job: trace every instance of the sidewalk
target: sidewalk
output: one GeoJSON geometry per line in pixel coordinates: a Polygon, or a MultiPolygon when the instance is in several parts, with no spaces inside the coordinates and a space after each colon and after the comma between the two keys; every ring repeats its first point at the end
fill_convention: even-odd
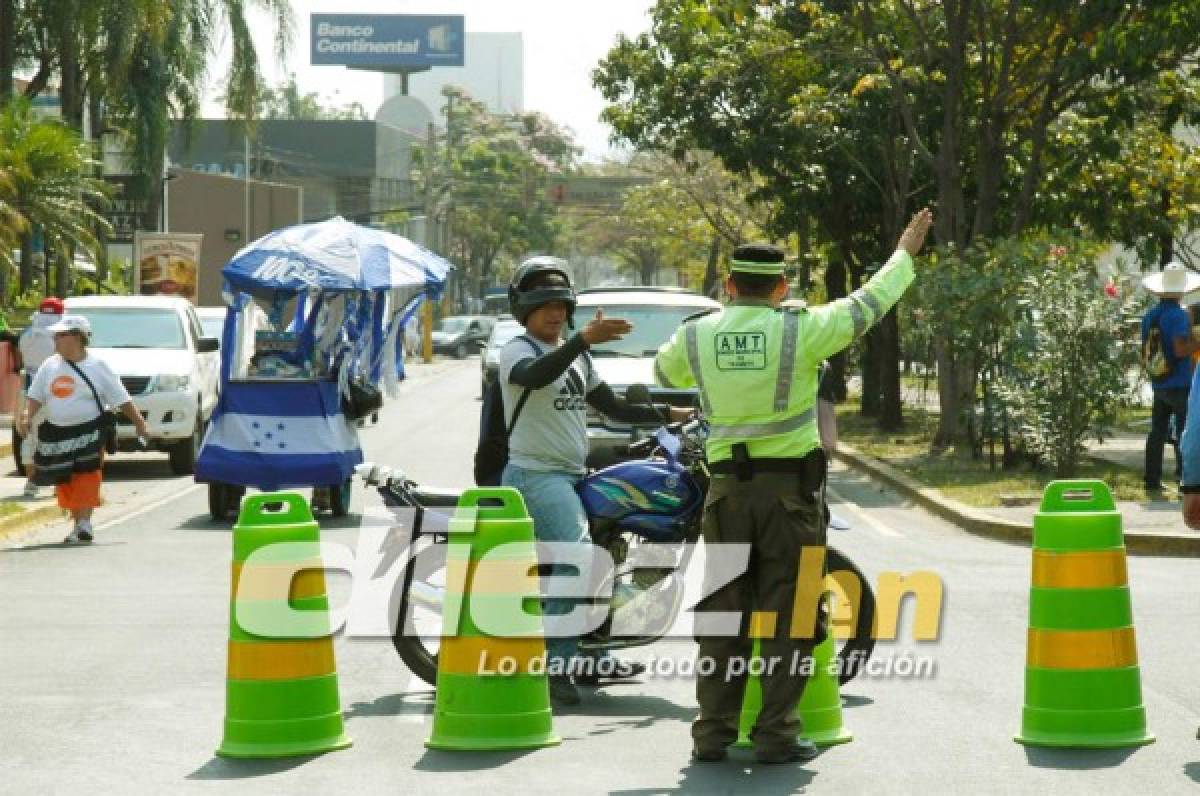
{"type": "MultiPolygon", "coordinates": [[[[1032,522],[1040,501],[1034,500],[1028,505],[978,508],[950,499],[937,490],[923,485],[885,462],[864,455],[844,444],[839,444],[838,458],[884,482],[923,507],[970,532],[1020,543],[1030,543],[1032,536],[1032,522]]],[[[1127,546],[1130,552],[1162,555],[1200,556],[1200,533],[1187,528],[1181,518],[1181,506],[1177,491],[1169,487],[1160,498],[1137,501],[1118,501],[1117,508],[1122,514],[1127,546]]],[[[1121,431],[1101,444],[1092,443],[1088,449],[1088,456],[1119,465],[1140,475],[1144,470],[1144,450],[1148,420],[1135,425],[1145,426],[1146,430],[1121,431]]],[[[906,384],[902,386],[902,399],[906,407],[916,407],[934,413],[939,410],[936,380],[930,379],[927,390],[922,390],[906,384]]],[[[1174,475],[1174,455],[1168,445],[1164,453],[1164,477],[1174,475]]],[[[853,378],[848,383],[853,390],[857,386],[853,378]]]]}
{"type": "MultiPolygon", "coordinates": [[[[1023,506],[978,508],[951,499],[938,490],[924,485],[887,463],[863,454],[846,444],[840,443],[836,456],[847,464],[885,483],[901,494],[932,513],[971,533],[1026,545],[1031,542],[1033,519],[1038,510],[1038,501],[1023,506]]],[[[1122,515],[1126,547],[1130,553],[1200,557],[1200,532],[1191,531],[1182,522],[1180,502],[1175,498],[1140,501],[1118,501],[1117,508],[1122,515]]],[[[1138,452],[1135,447],[1136,435],[1124,435],[1119,439],[1100,447],[1092,455],[1125,464],[1138,452]]]]}

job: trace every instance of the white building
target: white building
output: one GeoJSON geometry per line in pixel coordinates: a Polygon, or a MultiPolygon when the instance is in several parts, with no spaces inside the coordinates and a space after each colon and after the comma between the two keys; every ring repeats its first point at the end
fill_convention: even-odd
{"type": "MultiPolygon", "coordinates": [[[[500,113],[519,113],[524,111],[524,57],[522,33],[466,33],[464,67],[441,67],[409,76],[409,96],[420,100],[432,113],[435,120],[442,120],[444,101],[441,91],[446,85],[454,85],[462,88],[475,99],[483,102],[490,111],[500,113]]],[[[401,94],[401,76],[388,74],[384,76],[384,102],[401,94]]]]}

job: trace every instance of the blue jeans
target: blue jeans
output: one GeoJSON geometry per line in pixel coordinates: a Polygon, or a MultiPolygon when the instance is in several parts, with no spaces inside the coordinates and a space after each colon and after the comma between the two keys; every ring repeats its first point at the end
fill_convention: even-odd
{"type": "Polygon", "coordinates": [[[1152,407],[1151,428],[1146,440],[1144,476],[1146,486],[1152,488],[1161,488],[1164,452],[1164,447],[1168,439],[1168,429],[1171,417],[1175,419],[1175,439],[1173,443],[1175,454],[1177,479],[1182,477],[1184,468],[1180,445],[1180,441],[1187,430],[1186,426],[1189,398],[1189,389],[1159,389],[1154,391],[1154,397],[1152,407]]]}
{"type": "MultiPolygon", "coordinates": [[[[540,542],[559,542],[583,544],[590,545],[587,517],[575,487],[583,476],[565,472],[544,472],[525,469],[509,463],[502,473],[502,485],[516,488],[521,494],[533,520],[535,537],[540,542]]],[[[549,598],[542,601],[545,628],[548,664],[566,667],[578,653],[578,636],[563,636],[553,617],[569,613],[579,601],[572,598],[549,598]]],[[[574,574],[574,567],[557,566],[552,571],[565,574],[574,574]]],[[[581,582],[588,582],[590,572],[580,570],[581,582]]]]}

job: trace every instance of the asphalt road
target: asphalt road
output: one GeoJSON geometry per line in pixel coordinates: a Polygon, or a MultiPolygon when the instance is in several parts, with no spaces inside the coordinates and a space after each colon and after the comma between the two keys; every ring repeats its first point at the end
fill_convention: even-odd
{"type": "MultiPolygon", "coordinates": [[[[805,765],[763,767],[739,750],[725,764],[690,765],[688,726],[696,711],[691,680],[660,677],[586,692],[584,704],[555,716],[562,746],[523,753],[450,753],[425,750],[433,692],[408,674],[386,639],[336,639],[342,703],[353,748],[322,756],[276,761],[231,761],[213,756],[222,732],[231,532],[208,521],[204,491],[170,478],[102,517],[95,546],[62,548],[60,526],[0,542],[0,646],[0,792],[329,792],[494,793],[845,792],[1194,792],[1200,779],[1200,694],[1194,662],[1200,649],[1197,565],[1191,560],[1132,558],[1130,571],[1146,708],[1158,743],[1130,751],[1088,752],[1030,749],[1012,742],[1020,719],[1030,557],[1028,549],[972,537],[917,510],[853,473],[839,469],[831,478],[839,511],[854,527],[832,537],[868,574],[932,570],[946,583],[939,640],[880,644],[875,655],[896,661],[904,652],[933,662],[932,678],[862,677],[843,689],[845,721],[856,738],[805,765]]],[[[474,359],[419,374],[363,438],[368,457],[400,466],[421,482],[462,487],[468,484],[478,411],[478,363],[474,359]]],[[[679,639],[628,653],[633,658],[679,659],[694,656],[695,645],[679,639]]],[[[325,540],[355,547],[359,524],[354,518],[322,523],[325,540]]],[[[329,579],[335,605],[347,599],[349,579],[337,574],[329,579]]],[[[359,490],[355,510],[379,502],[359,490]]],[[[911,623],[904,622],[900,638],[911,639],[911,623]]]]}

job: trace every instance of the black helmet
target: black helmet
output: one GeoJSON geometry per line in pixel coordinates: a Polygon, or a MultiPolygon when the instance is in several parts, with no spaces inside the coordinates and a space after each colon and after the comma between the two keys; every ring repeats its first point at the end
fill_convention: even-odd
{"type": "Polygon", "coordinates": [[[526,260],[516,269],[508,289],[510,308],[514,317],[524,326],[530,313],[542,305],[555,301],[564,302],[567,306],[567,322],[573,327],[573,315],[576,305],[576,300],[565,261],[552,256],[538,256],[526,260]],[[560,278],[546,280],[554,284],[538,285],[539,277],[556,276],[560,278]]]}

